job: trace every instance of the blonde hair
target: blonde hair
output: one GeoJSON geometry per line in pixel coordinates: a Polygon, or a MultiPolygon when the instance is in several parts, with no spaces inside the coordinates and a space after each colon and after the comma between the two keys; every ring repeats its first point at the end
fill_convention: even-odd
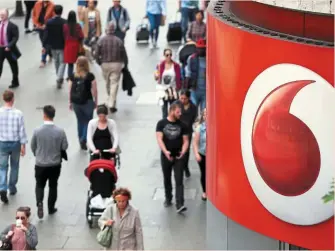
{"type": "Polygon", "coordinates": [[[206,109],[206,108],[204,109],[203,110],[196,120],[193,125],[194,127],[195,128],[196,128],[200,125],[205,121],[204,116],[206,109]]]}
{"type": "Polygon", "coordinates": [[[76,63],[76,67],[75,76],[78,77],[82,77],[84,76],[90,71],[89,66],[89,62],[87,58],[88,57],[83,56],[79,56],[77,59],[76,63]]]}

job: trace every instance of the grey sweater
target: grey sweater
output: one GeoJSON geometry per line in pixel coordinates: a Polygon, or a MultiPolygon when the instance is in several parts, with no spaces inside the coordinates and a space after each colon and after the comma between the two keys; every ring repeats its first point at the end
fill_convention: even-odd
{"type": "Polygon", "coordinates": [[[35,130],[31,142],[31,148],[33,153],[36,158],[36,166],[46,167],[60,165],[62,161],[61,154],[61,150],[67,150],[68,144],[67,138],[64,130],[52,124],[44,124],[35,130]]]}
{"type": "MultiPolygon", "coordinates": [[[[38,243],[38,238],[37,231],[35,226],[31,224],[29,224],[26,233],[26,240],[28,247],[29,250],[35,250],[38,243]]],[[[5,238],[5,237],[8,233],[8,232],[12,230],[13,226],[14,225],[8,225],[1,233],[1,239],[5,238]]]]}

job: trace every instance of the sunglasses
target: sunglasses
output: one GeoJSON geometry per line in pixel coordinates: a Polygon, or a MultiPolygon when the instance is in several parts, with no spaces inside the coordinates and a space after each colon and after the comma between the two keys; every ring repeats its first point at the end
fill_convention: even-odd
{"type": "Polygon", "coordinates": [[[166,57],[168,57],[172,56],[172,54],[165,54],[166,57]]]}
{"type": "Polygon", "coordinates": [[[16,217],[16,220],[22,219],[20,220],[26,220],[26,217],[22,216],[20,217],[16,217]]]}

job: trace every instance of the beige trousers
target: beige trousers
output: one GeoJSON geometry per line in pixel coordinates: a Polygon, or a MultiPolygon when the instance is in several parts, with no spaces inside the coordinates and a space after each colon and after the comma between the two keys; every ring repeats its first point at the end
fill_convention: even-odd
{"type": "Polygon", "coordinates": [[[110,108],[116,108],[116,100],[120,79],[122,70],[124,66],[124,63],[116,62],[111,62],[107,63],[102,63],[101,67],[102,69],[103,75],[106,82],[107,93],[108,95],[107,102],[107,106],[110,108]]]}

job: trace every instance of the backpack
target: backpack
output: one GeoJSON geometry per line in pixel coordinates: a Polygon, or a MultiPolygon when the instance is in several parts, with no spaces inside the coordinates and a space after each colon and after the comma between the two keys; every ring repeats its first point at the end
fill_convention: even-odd
{"type": "Polygon", "coordinates": [[[71,87],[71,93],[70,91],[71,97],[71,102],[75,104],[84,104],[86,103],[88,99],[88,94],[89,96],[85,83],[86,77],[84,78],[75,77],[71,87]]]}

